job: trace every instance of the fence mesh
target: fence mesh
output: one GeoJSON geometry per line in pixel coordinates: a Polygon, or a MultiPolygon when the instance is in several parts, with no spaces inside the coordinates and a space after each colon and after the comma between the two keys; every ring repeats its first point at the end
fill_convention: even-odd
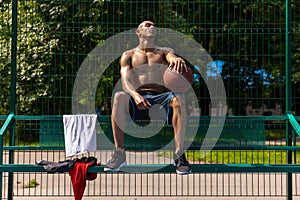
{"type": "MultiPolygon", "coordinates": [[[[286,101],[285,90],[286,82],[286,20],[287,11],[283,0],[246,0],[242,1],[236,0],[223,1],[217,0],[190,0],[186,1],[150,0],[135,1],[83,0],[72,1],[58,0],[18,0],[17,24],[12,24],[12,2],[8,0],[0,0],[0,77],[1,83],[0,102],[1,126],[10,110],[10,75],[12,53],[16,53],[17,75],[15,81],[16,85],[16,115],[29,117],[17,119],[14,132],[14,145],[20,147],[35,147],[41,145],[41,116],[54,116],[72,113],[72,93],[77,74],[84,61],[92,51],[112,36],[136,28],[143,20],[151,20],[159,27],[178,31],[193,39],[203,47],[213,59],[211,67],[206,67],[205,76],[211,79],[216,78],[216,70],[220,73],[226,90],[227,106],[212,107],[210,95],[204,79],[197,71],[199,66],[193,66],[194,78],[193,89],[196,94],[200,110],[193,110],[193,105],[189,110],[190,115],[200,114],[204,116],[215,115],[242,116],[274,116],[264,123],[264,145],[278,147],[286,145],[286,126],[285,121],[276,117],[285,115],[286,101]],[[12,25],[17,26],[17,52],[12,52],[12,25]]],[[[100,173],[95,181],[88,183],[85,196],[286,196],[286,173],[206,173],[180,177],[172,173],[160,174],[104,174],[100,173]]],[[[234,163],[239,164],[286,164],[287,156],[286,150],[216,149],[208,152],[195,150],[187,152],[190,162],[196,164],[234,163]]],[[[14,173],[14,196],[73,196],[69,174],[14,173]],[[27,184],[33,179],[39,184],[29,189],[27,184]]],[[[115,55],[116,59],[107,67],[98,83],[95,96],[79,99],[77,105],[79,111],[89,103],[89,98],[95,98],[94,112],[100,115],[111,115],[111,98],[114,87],[120,79],[119,64],[120,55],[115,55]]],[[[299,115],[300,45],[300,2],[291,0],[292,70],[292,110],[294,115],[299,115]]],[[[65,159],[65,152],[59,148],[55,150],[14,150],[14,164],[33,164],[38,160],[60,161],[65,159]]],[[[144,162],[143,157],[151,158],[151,162],[171,163],[172,152],[162,152],[158,155],[151,152],[129,151],[129,163],[144,162]]],[[[104,163],[110,158],[111,151],[98,150],[94,155],[104,163]]],[[[299,196],[298,188],[299,174],[293,174],[294,195],[299,196]]],[[[299,151],[293,151],[293,163],[299,164],[299,151]]],[[[8,174],[4,174],[2,190],[7,191],[8,174]]],[[[112,47],[108,54],[117,53],[122,44],[112,47]]],[[[9,163],[9,150],[3,153],[4,163],[9,163]]],[[[9,147],[9,137],[12,133],[7,133],[4,139],[4,145],[9,147]]],[[[294,144],[298,144],[298,137],[294,137],[294,144]]]]}

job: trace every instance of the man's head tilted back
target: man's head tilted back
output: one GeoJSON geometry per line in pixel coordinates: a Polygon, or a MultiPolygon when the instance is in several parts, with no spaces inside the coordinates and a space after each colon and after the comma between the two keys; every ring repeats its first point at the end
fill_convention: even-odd
{"type": "Polygon", "coordinates": [[[155,37],[156,35],[155,24],[151,21],[145,21],[141,23],[140,23],[136,31],[136,34],[140,37],[155,37]]]}

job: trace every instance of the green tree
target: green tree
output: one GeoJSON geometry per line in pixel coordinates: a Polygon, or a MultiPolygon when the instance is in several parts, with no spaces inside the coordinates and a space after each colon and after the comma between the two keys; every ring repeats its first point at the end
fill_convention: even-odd
{"type": "MultiPolygon", "coordinates": [[[[233,0],[229,1],[194,1],[183,8],[182,15],[186,18],[195,39],[203,45],[206,50],[210,53],[214,60],[220,60],[225,61],[223,72],[224,81],[227,93],[228,103],[234,110],[236,114],[244,114],[244,108],[250,100],[258,107],[264,104],[271,106],[278,101],[284,108],[285,88],[285,83],[284,79],[285,71],[285,1],[278,0],[258,1],[248,1],[233,0]],[[272,75],[268,81],[272,85],[266,86],[260,76],[253,71],[263,69],[272,75]],[[246,87],[244,79],[249,78],[253,79],[255,83],[254,87],[246,87]]],[[[292,1],[293,30],[295,31],[293,43],[293,62],[297,64],[297,56],[299,53],[299,32],[297,32],[299,25],[299,1],[292,1]]],[[[204,109],[208,107],[209,99],[204,85],[202,83],[203,98],[207,100],[200,106],[204,109]]],[[[294,83],[298,82],[299,72],[298,66],[293,64],[293,77],[294,83]]],[[[294,90],[296,97],[300,95],[299,91],[294,90]]],[[[292,102],[297,103],[297,101],[292,102]]]]}
{"type": "Polygon", "coordinates": [[[9,112],[9,101],[10,75],[9,77],[10,71],[10,65],[11,37],[11,33],[9,24],[9,20],[11,20],[11,17],[8,11],[9,11],[10,7],[8,3],[1,3],[0,6],[0,60],[0,82],[1,86],[0,95],[0,104],[2,105],[0,108],[0,114],[3,115],[7,115],[9,112]]]}
{"type": "MultiPolygon", "coordinates": [[[[284,82],[279,81],[284,74],[285,64],[285,39],[284,35],[285,21],[285,11],[284,2],[280,0],[258,1],[242,1],[238,0],[220,1],[201,0],[197,1],[101,1],[97,0],[79,1],[33,1],[19,0],[18,25],[18,45],[17,108],[18,114],[63,114],[71,112],[71,98],[74,81],[78,70],[83,61],[90,52],[109,37],[121,32],[134,28],[143,20],[152,20],[160,27],[175,29],[191,37],[201,44],[211,55],[213,59],[225,61],[223,76],[227,75],[231,77],[224,80],[230,105],[234,107],[236,114],[243,114],[243,108],[247,103],[249,99],[256,99],[256,104],[260,104],[269,99],[279,99],[283,98],[284,82]],[[264,69],[272,74],[269,87],[265,87],[259,76],[250,73],[257,69],[264,69]],[[255,80],[256,88],[247,89],[241,80],[249,75],[255,80]],[[249,71],[242,70],[247,68],[249,71]]],[[[2,102],[1,113],[6,115],[8,111],[9,83],[9,76],[11,32],[10,22],[11,18],[11,4],[2,2],[1,7],[0,61],[2,91],[0,98],[2,102]]],[[[114,85],[119,79],[119,60],[117,59],[104,74],[99,83],[96,105],[102,108],[109,113],[109,107],[111,92],[114,85]]],[[[293,1],[293,82],[295,86],[294,92],[296,96],[300,96],[297,85],[300,77],[298,68],[299,58],[299,1],[293,1]]],[[[202,103],[202,108],[208,113],[209,94],[201,81],[195,89],[202,103]]],[[[86,104],[86,100],[82,98],[81,103],[86,104]]]]}
{"type": "MultiPolygon", "coordinates": [[[[16,92],[17,96],[16,113],[22,115],[27,115],[40,113],[42,109],[38,103],[37,99],[40,98],[51,96],[48,82],[51,82],[46,75],[48,71],[52,66],[48,61],[53,60],[52,51],[57,45],[57,41],[50,38],[42,18],[37,11],[37,3],[34,1],[30,1],[20,0],[18,4],[18,27],[17,38],[17,67],[16,92]]],[[[4,3],[1,8],[2,9],[1,20],[0,48],[2,62],[0,62],[2,91],[1,94],[1,99],[6,110],[1,110],[2,115],[7,113],[8,98],[2,95],[9,95],[9,85],[10,77],[8,76],[10,68],[11,44],[11,20],[12,18],[11,9],[12,4],[4,3]]]]}
{"type": "MultiPolygon", "coordinates": [[[[179,22],[176,17],[177,13],[174,11],[171,3],[167,1],[163,3],[159,2],[144,2],[138,3],[131,1],[97,1],[90,0],[85,2],[71,1],[39,1],[38,12],[43,18],[48,33],[51,40],[55,40],[57,45],[54,50],[53,60],[51,62],[52,68],[48,71],[48,75],[61,77],[59,79],[50,84],[53,94],[53,98],[43,99],[43,103],[48,102],[48,108],[53,108],[42,113],[53,114],[59,114],[71,112],[71,101],[72,89],[77,72],[81,64],[86,57],[96,46],[100,44],[108,38],[118,33],[134,28],[144,20],[151,20],[156,22],[159,26],[164,25],[183,27],[185,23],[183,18],[179,22]],[[50,103],[55,101],[55,105],[50,103]]],[[[117,59],[104,74],[99,83],[96,105],[106,113],[110,111],[110,97],[114,85],[119,79],[119,60],[117,59]]],[[[87,99],[78,100],[83,106],[87,103],[87,99]]]]}

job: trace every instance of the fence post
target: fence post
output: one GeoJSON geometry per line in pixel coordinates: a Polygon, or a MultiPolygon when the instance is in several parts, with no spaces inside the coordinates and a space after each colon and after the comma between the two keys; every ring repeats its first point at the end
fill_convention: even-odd
{"type": "MultiPolygon", "coordinates": [[[[291,34],[292,36],[291,29],[291,0],[286,0],[285,4],[286,8],[285,37],[286,50],[285,48],[286,60],[285,59],[286,64],[286,99],[286,114],[288,114],[292,110],[291,105],[291,99],[292,95],[291,88],[291,72],[292,62],[291,58],[292,54],[291,41],[291,34]]],[[[292,173],[287,173],[286,185],[287,191],[287,198],[288,200],[292,200],[293,196],[292,181],[292,173]]],[[[286,121],[286,145],[291,147],[292,143],[292,129],[291,125],[287,119],[286,121]]],[[[292,164],[292,152],[291,150],[287,150],[287,156],[286,158],[287,164],[292,164]]]]}
{"type": "MultiPolygon", "coordinates": [[[[0,165],[3,165],[3,137],[1,133],[0,136],[0,165]]],[[[2,198],[3,192],[2,194],[3,186],[3,173],[1,169],[0,174],[0,200],[2,200],[2,198]]]]}
{"type": "MultiPolygon", "coordinates": [[[[12,200],[13,198],[13,172],[9,172],[8,175],[8,190],[7,194],[8,196],[8,200],[12,200]]],[[[14,136],[15,130],[15,123],[13,123],[10,128],[9,145],[11,146],[15,145],[15,139],[14,141],[15,134],[14,136]]],[[[13,164],[14,162],[14,150],[9,150],[9,164],[13,164]]]]}
{"type": "Polygon", "coordinates": [[[16,75],[17,57],[17,20],[18,4],[18,0],[13,0],[12,3],[12,34],[11,53],[11,72],[10,85],[11,83],[10,92],[11,92],[10,97],[10,113],[14,113],[15,112],[16,96],[16,75]]]}
{"type": "MultiPolygon", "coordinates": [[[[17,58],[17,25],[18,5],[18,0],[12,0],[12,32],[11,53],[11,70],[10,85],[11,83],[10,92],[10,113],[13,114],[15,113],[16,95],[16,78],[17,58]]],[[[9,173],[8,176],[8,200],[12,200],[13,198],[13,173],[9,173]]],[[[9,144],[13,146],[14,140],[14,123],[10,129],[10,140],[9,144]]],[[[13,153],[14,154],[13,150],[9,150],[9,163],[12,164],[14,159],[13,153]]],[[[2,143],[1,148],[3,148],[3,140],[2,143]]],[[[0,138],[0,139],[4,139],[2,138],[4,137],[0,138]]],[[[4,162],[0,163],[0,164],[4,164],[2,163],[4,162]]]]}

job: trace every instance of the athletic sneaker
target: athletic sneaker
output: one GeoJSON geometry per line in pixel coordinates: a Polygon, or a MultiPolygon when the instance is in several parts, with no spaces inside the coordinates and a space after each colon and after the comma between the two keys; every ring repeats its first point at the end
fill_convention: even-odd
{"type": "Polygon", "coordinates": [[[174,155],[174,166],[176,166],[176,173],[180,175],[188,174],[192,173],[190,172],[192,171],[188,161],[187,161],[184,153],[178,153],[174,155]]]}
{"type": "Polygon", "coordinates": [[[112,158],[109,160],[104,168],[104,171],[107,172],[119,172],[121,168],[127,165],[126,159],[126,155],[124,150],[117,149],[112,155],[112,158]]]}

